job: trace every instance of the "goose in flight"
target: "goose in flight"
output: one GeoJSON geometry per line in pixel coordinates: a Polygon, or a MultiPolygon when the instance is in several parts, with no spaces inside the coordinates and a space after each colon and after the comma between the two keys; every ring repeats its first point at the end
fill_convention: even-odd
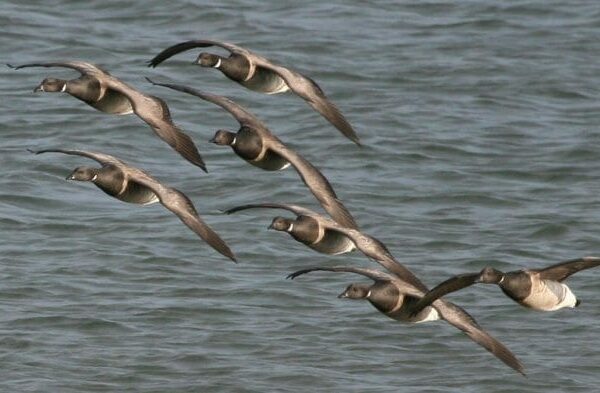
{"type": "Polygon", "coordinates": [[[223,57],[215,54],[204,52],[200,53],[194,64],[220,70],[225,76],[251,90],[268,94],[276,94],[290,90],[305,100],[309,105],[323,116],[345,136],[360,146],[359,137],[340,111],[327,97],[323,91],[314,80],[289,68],[275,64],[269,60],[242,47],[231,43],[212,40],[191,40],[174,45],[165,49],[149,61],[149,66],[155,67],[167,59],[181,52],[197,47],[201,48],[215,46],[222,48],[230,53],[229,57],[223,57]]]}
{"type": "Polygon", "coordinates": [[[244,210],[256,208],[271,208],[288,210],[296,215],[296,220],[280,217],[274,217],[269,228],[275,230],[289,233],[293,238],[318,252],[331,255],[337,255],[358,249],[368,257],[373,259],[395,275],[422,291],[427,292],[428,288],[407,268],[395,259],[384,244],[380,241],[355,229],[343,227],[334,221],[323,216],[309,209],[295,205],[275,203],[259,203],[239,206],[224,211],[224,213],[229,214],[244,210]]]}
{"type": "Polygon", "coordinates": [[[30,152],[38,154],[53,152],[86,157],[96,161],[101,164],[101,168],[81,166],[75,169],[66,179],[70,180],[91,182],[107,194],[120,200],[126,202],[145,205],[159,202],[178,217],[181,221],[218,252],[236,262],[235,255],[217,233],[212,230],[199,216],[191,200],[183,193],[177,189],[166,186],[145,172],[126,163],[110,155],[80,150],[46,149],[30,152]]]}
{"type": "Polygon", "coordinates": [[[347,266],[336,266],[332,267],[315,267],[299,270],[287,276],[292,279],[304,274],[315,271],[346,272],[358,274],[369,278],[375,282],[371,284],[352,283],[337,297],[359,300],[367,300],[380,312],[395,320],[410,323],[418,323],[442,319],[465,333],[474,341],[493,354],[507,365],[525,376],[524,367],[510,350],[484,330],[465,310],[454,304],[441,299],[436,300],[432,305],[415,314],[413,308],[418,299],[422,297],[425,292],[397,276],[379,270],[347,266]]]}
{"type": "Polygon", "coordinates": [[[566,307],[575,308],[581,303],[563,281],[573,274],[582,270],[600,266],[600,258],[588,256],[558,263],[542,269],[528,269],[513,271],[505,273],[488,266],[478,273],[464,274],[458,275],[443,282],[430,291],[418,302],[415,309],[425,308],[437,299],[445,295],[478,283],[493,284],[498,285],[505,295],[524,307],[540,311],[554,311],[566,307]]]}
{"type": "Polygon", "coordinates": [[[53,93],[64,92],[105,113],[121,115],[134,113],[151,127],[154,132],[188,161],[206,171],[206,166],[195,145],[191,138],[173,123],[168,106],[163,100],[157,97],[145,94],[123,82],[92,63],[77,61],[67,62],[33,63],[16,66],[7,65],[14,69],[18,69],[30,67],[62,67],[76,70],[82,75],[78,78],[67,80],[52,78],[45,78],[33,91],[53,93]]]}
{"type": "Polygon", "coordinates": [[[238,121],[240,128],[236,133],[225,130],[218,130],[210,141],[218,145],[230,146],[237,155],[249,163],[262,169],[271,171],[280,170],[292,165],[308,188],[331,217],[341,225],[350,228],[357,229],[358,227],[352,215],[338,198],[330,183],[320,171],[301,155],[288,147],[268,129],[264,123],[240,105],[225,97],[207,93],[181,85],[156,83],[147,78],[149,82],[193,95],[222,107],[226,110],[238,121]]]}

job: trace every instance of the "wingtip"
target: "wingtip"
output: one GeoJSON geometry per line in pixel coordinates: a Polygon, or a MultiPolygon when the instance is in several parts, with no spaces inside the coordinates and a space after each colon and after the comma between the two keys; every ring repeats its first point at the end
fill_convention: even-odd
{"type": "Polygon", "coordinates": [[[192,164],[198,167],[206,173],[208,173],[208,170],[205,163],[201,160],[201,158],[196,157],[192,160],[188,159],[192,164]]]}
{"type": "Polygon", "coordinates": [[[6,67],[7,66],[12,69],[17,69],[19,68],[9,63],[6,63],[6,67]]]}
{"type": "Polygon", "coordinates": [[[25,150],[28,151],[30,153],[35,154],[39,154],[39,152],[28,148],[25,150]]]}
{"type": "Polygon", "coordinates": [[[146,80],[153,85],[155,85],[157,84],[148,77],[145,77],[146,80]]]}

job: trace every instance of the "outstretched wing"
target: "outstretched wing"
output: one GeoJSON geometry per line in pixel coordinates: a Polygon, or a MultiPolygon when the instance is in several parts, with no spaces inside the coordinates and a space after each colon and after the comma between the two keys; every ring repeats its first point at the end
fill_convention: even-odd
{"type": "Polygon", "coordinates": [[[282,66],[276,65],[269,61],[259,56],[251,56],[252,62],[257,66],[268,69],[278,74],[286,83],[292,91],[301,97],[312,107],[331,123],[345,136],[360,146],[360,141],[358,136],[352,127],[334,103],[329,100],[323,91],[314,80],[290,69],[282,66]]]}
{"type": "Polygon", "coordinates": [[[257,203],[255,204],[251,204],[243,205],[231,208],[224,211],[222,211],[226,214],[231,214],[239,211],[256,208],[269,208],[282,209],[287,210],[297,215],[315,216],[319,216],[319,214],[307,208],[302,207],[297,205],[286,204],[272,203],[257,203]]]}
{"type": "Polygon", "coordinates": [[[345,272],[347,272],[359,274],[369,278],[375,281],[392,281],[394,278],[394,276],[384,272],[374,269],[363,268],[350,266],[333,266],[329,267],[323,266],[315,266],[307,268],[298,270],[285,277],[288,279],[294,279],[302,275],[315,271],[345,272]]]}
{"type": "Polygon", "coordinates": [[[159,187],[153,182],[147,182],[146,178],[141,181],[136,178],[133,180],[138,181],[152,189],[157,195],[161,203],[169,210],[178,216],[180,220],[218,252],[235,262],[237,262],[235,255],[228,246],[217,233],[200,218],[191,200],[184,194],[180,191],[173,188],[169,188],[161,185],[159,187]]]}
{"type": "Polygon", "coordinates": [[[382,242],[375,238],[353,229],[343,227],[334,223],[329,222],[327,229],[339,232],[351,239],[355,243],[356,247],[368,257],[374,259],[389,271],[397,276],[401,279],[409,283],[424,292],[428,291],[428,287],[408,269],[404,265],[397,261],[382,242]]]}
{"type": "Polygon", "coordinates": [[[185,42],[179,43],[165,49],[148,62],[148,67],[155,67],[167,59],[179,53],[198,47],[203,47],[218,46],[225,49],[230,52],[247,55],[250,52],[243,48],[233,44],[225,42],[210,40],[191,40],[185,42]]]}
{"type": "Polygon", "coordinates": [[[79,72],[83,75],[110,75],[108,72],[97,66],[93,64],[87,62],[75,61],[70,61],[66,62],[59,62],[37,63],[31,63],[14,66],[10,64],[6,64],[11,68],[17,70],[22,68],[35,67],[60,67],[69,68],[75,70],[79,72]]]}
{"type": "Polygon", "coordinates": [[[252,128],[267,128],[258,118],[241,106],[226,97],[208,93],[182,85],[162,83],[157,83],[148,78],[145,78],[151,83],[155,85],[167,87],[172,89],[190,94],[220,106],[232,114],[241,125],[249,125],[254,127],[252,128]]]}
{"type": "Polygon", "coordinates": [[[379,270],[349,266],[334,266],[330,267],[318,266],[298,270],[290,274],[285,278],[290,279],[294,279],[299,276],[315,271],[346,272],[362,275],[371,279],[374,281],[388,281],[394,283],[402,293],[415,297],[418,297],[422,296],[423,292],[406,282],[397,277],[385,272],[379,270]]]}
{"type": "Polygon", "coordinates": [[[538,270],[540,278],[550,280],[561,282],[576,272],[598,266],[600,265],[600,258],[596,257],[584,257],[582,258],[574,259],[556,264],[543,269],[538,270]]]}
{"type": "Polygon", "coordinates": [[[207,172],[206,166],[196,146],[191,137],[181,130],[173,123],[169,109],[166,103],[160,98],[148,95],[143,93],[114,77],[109,77],[102,79],[108,87],[123,94],[130,100],[135,114],[150,126],[156,134],[187,160],[207,172]]]}
{"type": "Polygon", "coordinates": [[[433,304],[444,320],[464,332],[474,341],[493,354],[507,365],[523,375],[525,375],[524,368],[522,364],[510,350],[500,342],[488,333],[463,309],[451,303],[439,300],[433,304]]]}
{"type": "Polygon", "coordinates": [[[444,296],[449,293],[454,292],[467,287],[476,283],[481,273],[474,273],[472,274],[464,274],[455,276],[439,284],[434,288],[428,292],[417,302],[413,305],[413,313],[417,315],[420,311],[429,306],[436,300],[444,296]]]}
{"type": "Polygon", "coordinates": [[[61,153],[71,155],[76,155],[86,157],[96,161],[103,165],[113,165],[117,167],[126,167],[127,165],[122,161],[110,155],[106,154],[87,151],[80,150],[60,149],[44,149],[42,150],[28,150],[34,154],[41,154],[51,152],[61,153]]]}
{"type": "Polygon", "coordinates": [[[320,203],[324,209],[337,223],[348,228],[359,229],[353,217],[342,202],[338,198],[327,178],[314,166],[307,160],[299,154],[287,147],[277,138],[271,136],[266,142],[269,149],[275,152],[284,158],[292,164],[300,176],[302,180],[320,203]]]}

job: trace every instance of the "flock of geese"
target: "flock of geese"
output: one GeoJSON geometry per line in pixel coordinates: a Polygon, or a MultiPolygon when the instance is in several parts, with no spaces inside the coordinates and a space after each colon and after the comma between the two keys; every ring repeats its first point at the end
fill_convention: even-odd
{"type": "MultiPolygon", "coordinates": [[[[473,340],[518,372],[525,375],[524,367],[511,351],[488,333],[462,308],[442,298],[447,294],[478,283],[495,284],[509,297],[523,306],[536,310],[550,311],[578,306],[580,302],[563,281],[573,273],[600,265],[600,258],[585,257],[534,270],[528,269],[505,273],[488,266],[480,272],[460,275],[449,279],[431,290],[416,276],[395,258],[381,241],[360,231],[354,218],[337,196],[330,183],[317,168],[274,135],[263,122],[243,107],[228,98],[179,85],[154,82],[147,78],[150,83],[189,94],[222,107],[240,123],[239,131],[218,130],[210,141],[218,145],[229,146],[240,157],[252,165],[268,171],[282,170],[291,165],[330,217],[300,206],[278,203],[257,203],[244,205],[225,210],[227,214],[255,208],[281,209],[292,213],[296,218],[275,217],[269,228],[288,233],[291,237],[318,252],[333,255],[346,253],[357,249],[384,267],[386,271],[350,266],[316,266],[290,273],[291,279],[313,271],[346,272],[371,278],[372,284],[351,283],[339,297],[353,299],[366,299],[379,311],[398,321],[417,323],[442,319],[464,332],[473,340]]],[[[78,61],[7,65],[15,69],[34,67],[65,67],[80,72],[80,77],[68,80],[47,77],[35,88],[35,92],[66,93],[105,113],[119,115],[134,113],[151,127],[154,132],[186,160],[206,171],[206,166],[193,140],[173,123],[168,106],[162,99],[139,91],[95,65],[78,61]]],[[[158,54],[148,64],[153,68],[176,54],[193,48],[217,46],[230,53],[227,57],[205,52],[199,54],[195,62],[199,66],[217,69],[230,79],[253,91],[268,94],[276,94],[291,91],[302,98],[350,140],[360,145],[359,137],[340,111],[328,98],[314,80],[291,69],[277,64],[242,47],[229,43],[210,40],[193,40],[171,46],[158,54]]],[[[159,202],[214,249],[234,262],[235,255],[223,239],[201,219],[192,201],[182,192],[164,184],[147,173],[108,154],[81,150],[45,149],[31,152],[37,154],[52,152],[82,156],[97,161],[101,167],[80,166],[67,176],[67,180],[92,182],[107,194],[125,202],[145,205],[159,202]]]]}

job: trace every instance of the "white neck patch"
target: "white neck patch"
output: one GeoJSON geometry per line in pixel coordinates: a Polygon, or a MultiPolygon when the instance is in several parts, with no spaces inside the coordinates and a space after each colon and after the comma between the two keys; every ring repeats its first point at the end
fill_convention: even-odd
{"type": "Polygon", "coordinates": [[[97,173],[96,175],[93,176],[91,180],[91,181],[95,181],[98,177],[97,173]]]}
{"type": "Polygon", "coordinates": [[[61,92],[65,92],[66,91],[67,83],[65,82],[61,90],[61,92]]]}
{"type": "Polygon", "coordinates": [[[366,295],[366,298],[369,298],[371,295],[371,290],[369,290],[366,295]]]}
{"type": "Polygon", "coordinates": [[[221,57],[220,59],[219,57],[217,62],[213,67],[218,69],[221,65],[221,57]]]}
{"type": "Polygon", "coordinates": [[[231,145],[234,145],[236,143],[237,137],[238,136],[234,136],[233,141],[232,139],[231,145]]]}
{"type": "Polygon", "coordinates": [[[505,277],[504,274],[499,281],[498,284],[500,284],[504,281],[505,277]]]}
{"type": "Polygon", "coordinates": [[[293,223],[290,223],[289,227],[287,228],[287,232],[292,232],[294,225],[293,223]]]}

